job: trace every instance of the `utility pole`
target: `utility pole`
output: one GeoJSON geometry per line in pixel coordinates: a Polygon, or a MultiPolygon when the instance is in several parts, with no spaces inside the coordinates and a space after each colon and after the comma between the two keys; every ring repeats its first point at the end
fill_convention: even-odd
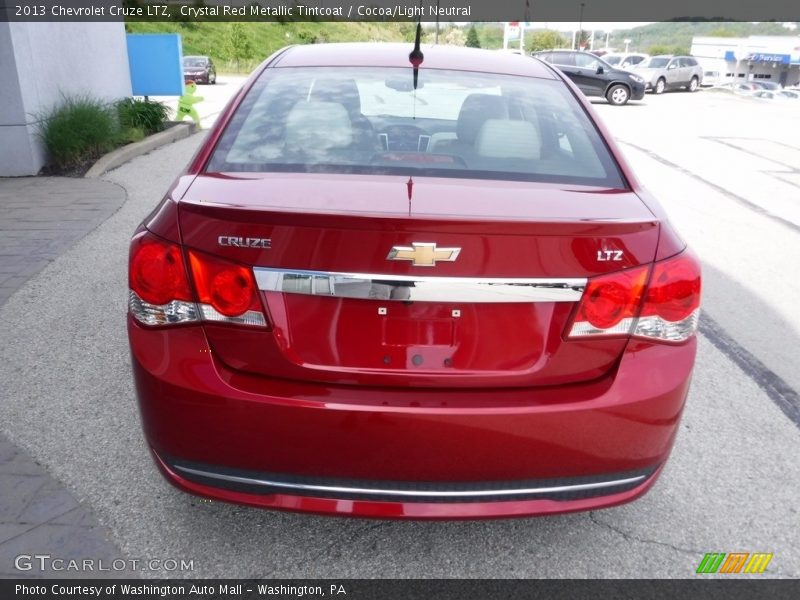
{"type": "Polygon", "coordinates": [[[583,12],[585,5],[584,1],[580,3],[579,20],[579,26],[577,43],[578,49],[580,49],[582,37],[582,26],[583,12]]]}
{"type": "Polygon", "coordinates": [[[435,33],[435,45],[438,45],[439,41],[440,22],[439,19],[439,6],[440,0],[437,0],[436,4],[437,8],[436,22],[435,33]]]}

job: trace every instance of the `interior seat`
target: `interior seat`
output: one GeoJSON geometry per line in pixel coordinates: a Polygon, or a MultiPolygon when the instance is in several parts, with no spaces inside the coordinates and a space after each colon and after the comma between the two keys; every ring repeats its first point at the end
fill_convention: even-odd
{"type": "Polygon", "coordinates": [[[287,116],[285,130],[285,150],[290,155],[297,155],[311,161],[328,162],[341,150],[349,148],[353,142],[354,134],[350,118],[346,109],[342,104],[333,102],[307,101],[303,100],[295,104],[287,116]]]}
{"type": "Polygon", "coordinates": [[[490,119],[508,119],[508,108],[506,99],[501,96],[481,93],[473,93],[466,97],[461,107],[457,121],[455,136],[435,134],[431,139],[428,150],[433,153],[445,153],[458,155],[468,160],[474,153],[474,145],[479,132],[484,123],[490,119]]]}
{"type": "Polygon", "coordinates": [[[540,134],[532,122],[518,120],[488,119],[482,126],[477,136],[475,145],[476,153],[481,157],[505,159],[538,160],[541,155],[542,142],[540,134]]]}
{"type": "Polygon", "coordinates": [[[345,108],[352,124],[354,137],[353,145],[361,150],[379,151],[379,141],[371,121],[361,113],[361,97],[355,80],[351,78],[321,78],[314,81],[308,97],[309,101],[330,102],[339,103],[345,108]]]}

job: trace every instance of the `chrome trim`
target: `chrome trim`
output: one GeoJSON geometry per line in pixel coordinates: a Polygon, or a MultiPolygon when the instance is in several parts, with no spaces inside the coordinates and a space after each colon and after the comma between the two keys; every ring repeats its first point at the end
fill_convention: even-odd
{"type": "Polygon", "coordinates": [[[175,469],[190,474],[234,483],[312,492],[370,495],[383,496],[452,498],[465,497],[481,497],[560,493],[619,486],[643,481],[648,475],[641,475],[624,479],[601,482],[545,487],[484,490],[442,491],[420,490],[405,490],[333,486],[284,482],[229,475],[205,471],[177,465],[171,465],[175,469]]]}
{"type": "Polygon", "coordinates": [[[480,278],[412,276],[366,273],[348,273],[255,267],[254,272],[258,286],[263,291],[357,299],[432,302],[492,303],[571,302],[579,301],[586,285],[586,278],[480,278]]]}

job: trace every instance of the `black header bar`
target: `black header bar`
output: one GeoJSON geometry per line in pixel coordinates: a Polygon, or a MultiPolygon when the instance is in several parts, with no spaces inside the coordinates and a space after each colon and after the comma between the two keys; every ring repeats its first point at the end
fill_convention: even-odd
{"type": "Polygon", "coordinates": [[[21,22],[162,21],[253,21],[260,22],[357,20],[370,21],[407,21],[478,22],[519,21],[535,24],[553,22],[650,22],[681,20],[686,21],[794,21],[800,18],[797,0],[760,0],[756,2],[707,0],[673,0],[657,2],[638,0],[437,0],[246,0],[0,0],[0,21],[21,22]]]}
{"type": "Polygon", "coordinates": [[[753,579],[737,580],[734,574],[731,579],[709,579],[702,575],[694,579],[670,580],[426,580],[231,580],[207,579],[193,580],[35,579],[0,580],[0,597],[4,600],[30,599],[55,600],[93,598],[99,600],[161,599],[176,600],[224,599],[237,600],[279,600],[320,598],[346,600],[575,600],[586,598],[624,600],[691,598],[695,600],[732,600],[762,598],[773,600],[793,600],[800,596],[800,580],[753,579]]]}

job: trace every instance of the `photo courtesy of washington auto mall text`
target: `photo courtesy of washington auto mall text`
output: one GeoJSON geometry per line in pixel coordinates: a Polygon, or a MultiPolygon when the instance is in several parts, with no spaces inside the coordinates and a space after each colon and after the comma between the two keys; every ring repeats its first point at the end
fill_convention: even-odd
{"type": "Polygon", "coordinates": [[[340,583],[327,583],[323,585],[294,585],[282,583],[178,583],[111,583],[105,584],[95,583],[87,585],[62,583],[22,584],[15,584],[14,591],[15,597],[24,598],[42,596],[50,598],[144,598],[148,599],[159,598],[255,598],[268,597],[301,598],[308,597],[347,598],[347,586],[340,583]]]}

